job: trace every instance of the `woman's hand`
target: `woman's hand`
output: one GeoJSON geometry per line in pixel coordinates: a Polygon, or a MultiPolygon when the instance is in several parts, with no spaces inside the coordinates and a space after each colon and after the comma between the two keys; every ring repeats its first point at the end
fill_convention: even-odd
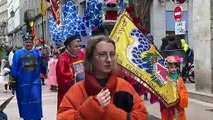
{"type": "Polygon", "coordinates": [[[106,107],[110,102],[111,98],[109,89],[102,89],[98,94],[96,97],[102,107],[106,107]]]}

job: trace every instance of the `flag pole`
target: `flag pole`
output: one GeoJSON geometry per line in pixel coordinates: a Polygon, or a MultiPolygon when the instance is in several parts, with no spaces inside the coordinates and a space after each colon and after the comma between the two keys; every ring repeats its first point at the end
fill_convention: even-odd
{"type": "MultiPolygon", "coordinates": [[[[43,20],[44,18],[43,17],[45,13],[42,12],[46,11],[42,9],[44,9],[44,5],[42,4],[44,4],[43,0],[41,0],[40,9],[41,7],[41,15],[42,23],[41,21],[42,29],[42,40],[44,41],[44,26],[43,22],[44,24],[43,20]]],[[[42,43],[44,49],[44,46],[45,48],[44,42],[42,43]]]]}

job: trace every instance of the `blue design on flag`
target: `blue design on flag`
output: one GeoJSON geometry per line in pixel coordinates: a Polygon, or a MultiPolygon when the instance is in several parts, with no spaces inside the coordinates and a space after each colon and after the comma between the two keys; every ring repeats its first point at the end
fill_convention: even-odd
{"type": "Polygon", "coordinates": [[[134,47],[132,51],[130,52],[132,52],[132,56],[133,56],[131,60],[133,63],[137,65],[140,69],[144,69],[146,72],[151,73],[150,69],[149,68],[148,62],[144,60],[143,59],[140,55],[141,55],[141,53],[149,50],[150,49],[150,45],[148,41],[145,37],[140,31],[141,30],[135,29],[131,31],[130,35],[135,38],[135,42],[139,42],[138,46],[134,47]]]}
{"type": "MultiPolygon", "coordinates": [[[[148,40],[141,32],[141,31],[137,29],[133,29],[130,34],[135,40],[135,42],[137,46],[132,48],[131,52],[132,54],[132,56],[130,60],[131,61],[137,66],[141,69],[145,70],[148,73],[152,74],[153,72],[153,71],[150,66],[152,63],[152,61],[147,61],[143,56],[142,58],[141,53],[148,51],[151,47],[151,46],[148,40]]],[[[158,61],[161,65],[165,65],[166,61],[163,59],[158,59],[158,61]]]]}

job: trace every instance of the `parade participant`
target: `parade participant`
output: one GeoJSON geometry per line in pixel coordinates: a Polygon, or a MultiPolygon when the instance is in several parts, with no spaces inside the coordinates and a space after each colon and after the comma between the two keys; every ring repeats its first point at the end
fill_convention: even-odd
{"type": "Polygon", "coordinates": [[[154,44],[154,39],[153,35],[149,33],[149,34],[146,35],[146,37],[149,41],[150,44],[154,44]]]}
{"type": "Polygon", "coordinates": [[[148,42],[154,46],[156,50],[158,50],[154,43],[154,39],[153,35],[149,33],[149,34],[146,35],[146,38],[150,41],[148,42]]]}
{"type": "Polygon", "coordinates": [[[188,105],[188,94],[182,78],[178,73],[177,71],[179,64],[179,63],[183,61],[181,57],[177,56],[168,56],[166,59],[169,72],[169,77],[173,82],[177,88],[178,93],[179,97],[179,102],[175,105],[171,107],[168,108],[161,103],[160,102],[160,107],[162,120],[172,120],[176,119],[181,120],[186,120],[186,118],[184,108],[186,108],[188,105]]]}
{"type": "Polygon", "coordinates": [[[41,51],[42,55],[42,62],[43,64],[41,68],[43,72],[44,70],[45,72],[40,74],[42,85],[45,85],[45,79],[47,79],[47,72],[46,74],[49,59],[49,51],[47,47],[46,46],[42,46],[39,50],[41,51]]]}
{"type": "Polygon", "coordinates": [[[116,55],[115,50],[115,43],[110,39],[106,37],[101,35],[102,36],[96,36],[91,39],[88,43],[86,50],[86,56],[84,64],[85,66],[85,80],[78,83],[71,87],[64,97],[58,111],[57,119],[60,120],[68,119],[71,120],[81,119],[90,120],[130,120],[146,120],[148,115],[147,111],[141,98],[130,84],[121,78],[117,77],[116,70],[114,67],[116,63],[115,62],[116,55]]]}
{"type": "Polygon", "coordinates": [[[10,66],[8,61],[3,68],[2,75],[3,73],[3,77],[4,89],[5,87],[4,93],[6,93],[8,89],[9,78],[10,68],[9,70],[10,66]]]}
{"type": "Polygon", "coordinates": [[[11,67],[13,58],[15,52],[17,49],[17,47],[12,47],[10,52],[9,53],[8,58],[9,64],[11,67]]]}
{"type": "Polygon", "coordinates": [[[23,49],[17,50],[14,55],[11,70],[11,75],[16,82],[16,86],[15,84],[16,90],[17,100],[20,117],[24,119],[25,120],[39,120],[43,117],[42,108],[41,87],[40,74],[41,70],[40,69],[42,65],[42,56],[40,51],[34,47],[33,37],[29,34],[25,34],[23,37],[23,49]]]}
{"type": "MultiPolygon", "coordinates": [[[[57,79],[58,85],[58,108],[64,95],[75,82],[75,81],[78,77],[78,74],[84,74],[84,69],[82,68],[83,64],[84,56],[84,52],[80,51],[80,39],[77,35],[69,37],[65,40],[64,44],[66,48],[66,50],[61,54],[57,63],[56,70],[57,79]],[[78,68],[75,67],[77,66],[78,68]]],[[[85,79],[83,78],[79,79],[81,80],[85,79]]]]}
{"type": "Polygon", "coordinates": [[[55,49],[54,51],[53,49],[53,57],[51,58],[50,59],[48,63],[48,75],[47,73],[48,77],[47,76],[48,80],[48,85],[50,86],[50,90],[55,91],[57,91],[57,86],[58,86],[57,82],[56,71],[56,67],[59,55],[59,51],[55,49]]]}
{"type": "Polygon", "coordinates": [[[42,71],[45,71],[45,73],[42,73],[40,74],[42,85],[45,85],[45,79],[47,79],[47,72],[46,74],[49,59],[49,53],[48,48],[44,47],[46,48],[43,48],[42,53],[42,58],[43,62],[42,60],[43,65],[42,69],[45,69],[42,71]]]}

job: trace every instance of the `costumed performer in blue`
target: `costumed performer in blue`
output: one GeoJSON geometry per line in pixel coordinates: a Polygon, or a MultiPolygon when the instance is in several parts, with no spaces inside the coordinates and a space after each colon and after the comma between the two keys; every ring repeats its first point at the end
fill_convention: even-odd
{"type": "Polygon", "coordinates": [[[42,61],[42,57],[41,53],[38,49],[34,48],[33,35],[32,37],[29,33],[25,33],[23,37],[23,48],[18,50],[14,55],[13,60],[13,62],[11,68],[11,75],[16,82],[15,86],[17,98],[18,107],[20,116],[22,118],[25,120],[40,120],[43,116],[42,110],[41,87],[41,81],[40,77],[42,61]]]}

